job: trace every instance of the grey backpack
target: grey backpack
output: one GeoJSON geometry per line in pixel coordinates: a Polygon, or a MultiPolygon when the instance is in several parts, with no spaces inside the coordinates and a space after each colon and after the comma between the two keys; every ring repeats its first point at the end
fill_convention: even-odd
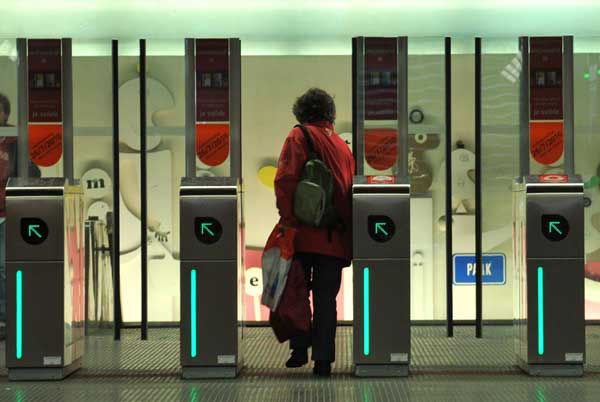
{"type": "Polygon", "coordinates": [[[295,125],[302,130],[309,150],[308,159],[303,168],[301,179],[297,186],[294,197],[294,207],[293,211],[295,216],[300,222],[313,227],[326,227],[332,230],[341,222],[333,204],[334,179],[330,169],[322,160],[317,153],[312,139],[310,133],[307,128],[302,125],[295,125]]]}

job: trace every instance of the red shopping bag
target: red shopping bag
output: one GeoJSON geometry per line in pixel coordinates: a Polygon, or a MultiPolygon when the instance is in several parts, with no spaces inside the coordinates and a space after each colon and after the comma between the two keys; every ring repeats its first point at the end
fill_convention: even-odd
{"type": "Polygon", "coordinates": [[[309,301],[309,292],[303,268],[299,261],[294,260],[288,274],[286,283],[277,309],[271,311],[269,321],[279,342],[284,342],[295,336],[303,334],[309,333],[311,325],[311,311],[309,301]]]}

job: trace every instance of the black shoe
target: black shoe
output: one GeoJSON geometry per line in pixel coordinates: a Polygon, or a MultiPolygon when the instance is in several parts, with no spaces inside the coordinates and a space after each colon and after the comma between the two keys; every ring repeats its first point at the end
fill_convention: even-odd
{"type": "Polygon", "coordinates": [[[324,377],[329,377],[331,374],[331,362],[327,361],[315,361],[313,370],[313,374],[317,376],[324,377]]]}
{"type": "Polygon", "coordinates": [[[301,350],[299,349],[293,349],[290,357],[286,363],[286,367],[291,368],[298,368],[303,366],[308,363],[308,353],[306,349],[301,350]]]}

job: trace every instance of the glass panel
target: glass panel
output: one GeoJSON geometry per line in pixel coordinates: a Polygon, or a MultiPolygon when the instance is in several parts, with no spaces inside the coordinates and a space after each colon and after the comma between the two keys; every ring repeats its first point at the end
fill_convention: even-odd
{"type": "Polygon", "coordinates": [[[445,53],[444,38],[408,38],[408,102],[409,124],[409,147],[408,162],[411,185],[411,253],[412,257],[411,278],[411,320],[444,320],[446,316],[446,275],[445,252],[445,176],[444,163],[445,141],[445,53]]]}
{"type": "Polygon", "coordinates": [[[482,41],[482,248],[484,254],[482,271],[484,280],[483,291],[483,319],[488,320],[513,320],[513,292],[514,278],[513,255],[512,198],[511,185],[519,173],[519,97],[521,69],[521,60],[518,37],[505,39],[486,39],[482,41]]]}
{"type": "Polygon", "coordinates": [[[113,322],[113,282],[110,243],[108,236],[112,233],[113,189],[113,154],[112,149],[113,127],[113,109],[111,40],[91,41],[72,40],[73,56],[72,62],[73,74],[74,177],[79,179],[84,193],[85,241],[86,250],[85,275],[87,306],[88,334],[107,333],[113,322]]]}
{"type": "MultiPolygon", "coordinates": [[[[475,76],[474,63],[474,38],[452,38],[452,154],[451,158],[452,168],[453,248],[452,252],[454,256],[461,255],[473,256],[475,250],[475,188],[474,184],[475,154],[474,131],[474,112],[475,108],[474,91],[475,76]]],[[[463,284],[468,281],[458,281],[453,286],[453,311],[455,320],[467,320],[471,321],[475,319],[475,287],[473,283],[463,284]]],[[[455,262],[455,277],[463,273],[465,278],[467,265],[458,266],[455,262]]]]}
{"type": "Polygon", "coordinates": [[[148,322],[179,322],[179,190],[180,179],[185,175],[185,78],[184,61],[185,43],[183,39],[168,41],[147,40],[146,78],[147,148],[148,226],[148,322]]]}
{"type": "Polygon", "coordinates": [[[121,303],[122,319],[124,323],[141,322],[141,276],[140,271],[141,253],[140,248],[142,239],[140,235],[140,202],[141,198],[140,193],[140,107],[139,84],[139,40],[133,40],[119,41],[119,146],[120,166],[120,263],[121,303]]]}
{"type": "MultiPolygon", "coordinates": [[[[260,271],[262,250],[270,233],[279,217],[275,204],[273,181],[279,157],[285,138],[296,123],[292,110],[295,99],[312,87],[319,87],[334,96],[337,115],[334,129],[352,148],[352,74],[351,41],[349,37],[346,42],[346,53],[342,56],[331,55],[309,56],[276,56],[268,55],[258,56],[242,55],[242,128],[244,191],[246,229],[245,233],[246,249],[246,269],[245,292],[246,320],[268,321],[268,310],[260,305],[260,291],[256,285],[262,281],[260,271]]],[[[344,269],[341,289],[338,295],[338,320],[351,320],[353,311],[352,298],[352,269],[344,269]]],[[[242,41],[242,53],[245,54],[246,45],[242,41]]]]}
{"type": "MultiPolygon", "coordinates": [[[[584,187],[585,205],[584,215],[585,223],[585,248],[586,258],[585,279],[586,317],[587,321],[596,321],[600,319],[600,180],[600,159],[598,151],[600,147],[600,136],[598,132],[600,128],[600,111],[599,107],[600,97],[600,38],[586,38],[574,37],[574,90],[575,112],[575,171],[582,176],[585,183],[584,187]]],[[[598,345],[594,342],[597,332],[596,328],[590,322],[587,328],[587,364],[597,369],[600,364],[597,353],[598,345]]]]}

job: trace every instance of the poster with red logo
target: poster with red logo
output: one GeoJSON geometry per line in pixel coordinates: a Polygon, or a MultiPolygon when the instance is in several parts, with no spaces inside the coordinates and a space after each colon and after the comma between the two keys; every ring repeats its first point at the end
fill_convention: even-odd
{"type": "Polygon", "coordinates": [[[228,157],[230,148],[229,139],[230,137],[229,124],[223,123],[198,123],[196,126],[196,153],[201,162],[211,167],[221,165],[228,157]]]}
{"type": "Polygon", "coordinates": [[[229,121],[229,43],[227,39],[197,39],[196,44],[196,153],[201,162],[209,166],[218,166],[226,160],[229,154],[229,124],[225,123],[229,121]]]}
{"type": "Polygon", "coordinates": [[[365,120],[397,120],[397,42],[395,38],[365,38],[365,59],[364,63],[365,67],[364,85],[365,91],[365,120]]]}
{"type": "Polygon", "coordinates": [[[369,166],[376,170],[382,171],[393,167],[396,162],[398,152],[397,139],[397,130],[385,128],[372,128],[364,130],[364,143],[365,159],[369,166]]]}
{"type": "Polygon", "coordinates": [[[57,163],[62,155],[62,77],[61,40],[28,40],[28,69],[29,147],[30,159],[39,166],[51,166],[57,163]]]}
{"type": "Polygon", "coordinates": [[[548,166],[556,162],[562,157],[564,139],[563,118],[562,41],[562,37],[542,37],[530,39],[530,94],[529,98],[530,106],[530,153],[537,162],[548,166]]]}
{"type": "Polygon", "coordinates": [[[530,152],[533,158],[539,163],[546,165],[550,165],[558,161],[562,157],[564,146],[564,134],[562,121],[532,121],[530,124],[530,152]]]}

